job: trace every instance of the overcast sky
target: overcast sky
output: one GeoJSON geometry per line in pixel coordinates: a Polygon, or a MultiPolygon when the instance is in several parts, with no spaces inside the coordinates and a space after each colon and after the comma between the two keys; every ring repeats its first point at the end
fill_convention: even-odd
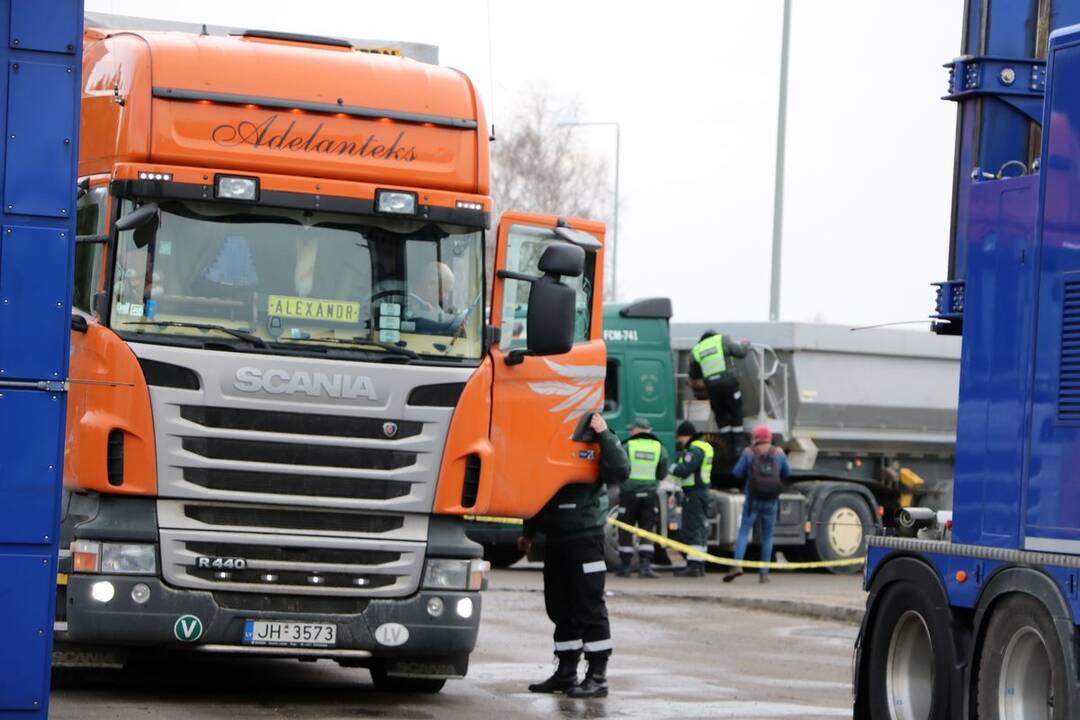
{"type": "MultiPolygon", "coordinates": [[[[87,10],[232,26],[438,44],[441,63],[462,69],[475,80],[497,128],[512,117],[516,100],[530,88],[541,87],[584,104],[583,120],[621,123],[620,220],[617,255],[619,300],[664,294],[673,298],[677,320],[762,320],[768,317],[776,122],[782,11],[782,0],[634,3],[601,0],[492,1],[386,0],[288,0],[85,0],[87,10]]],[[[946,275],[955,108],[943,100],[948,73],[940,65],[959,53],[963,0],[793,0],[781,319],[861,324],[922,319],[932,310],[932,283],[946,275]]],[[[587,129],[591,149],[614,160],[614,132],[608,128],[587,129]]]]}

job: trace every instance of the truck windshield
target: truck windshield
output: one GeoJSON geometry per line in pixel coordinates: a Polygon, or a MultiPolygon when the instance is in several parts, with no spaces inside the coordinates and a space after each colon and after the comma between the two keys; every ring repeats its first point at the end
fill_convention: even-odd
{"type": "MultiPolygon", "coordinates": [[[[323,348],[341,352],[407,357],[479,358],[482,352],[483,288],[483,232],[475,228],[401,219],[205,202],[163,201],[156,230],[147,227],[119,232],[110,324],[115,330],[146,337],[208,338],[258,352],[323,348]]],[[[138,207],[137,201],[124,201],[121,216],[138,207]]]]}

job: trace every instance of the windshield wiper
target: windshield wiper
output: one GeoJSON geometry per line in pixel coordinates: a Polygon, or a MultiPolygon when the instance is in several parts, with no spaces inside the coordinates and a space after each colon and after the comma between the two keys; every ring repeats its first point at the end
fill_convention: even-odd
{"type": "Polygon", "coordinates": [[[268,345],[265,341],[255,335],[245,331],[215,324],[198,323],[179,321],[124,321],[123,325],[148,325],[160,327],[180,327],[196,329],[206,331],[214,330],[225,333],[239,339],[243,340],[260,349],[267,349],[268,345]]]}
{"type": "Polygon", "coordinates": [[[414,359],[419,358],[418,353],[407,348],[390,343],[362,337],[346,338],[317,337],[295,338],[289,338],[281,337],[277,341],[297,341],[320,342],[375,348],[380,349],[390,354],[398,355],[414,359]]]}

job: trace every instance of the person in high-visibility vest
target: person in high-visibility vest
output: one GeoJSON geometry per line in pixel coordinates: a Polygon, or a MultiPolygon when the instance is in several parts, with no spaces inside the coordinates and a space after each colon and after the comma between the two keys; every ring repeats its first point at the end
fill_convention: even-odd
{"type": "MultiPolygon", "coordinates": [[[[706,512],[709,500],[709,492],[714,453],[712,445],[705,441],[692,422],[682,421],[676,431],[676,441],[682,452],[678,462],[670,467],[671,474],[680,478],[683,491],[682,520],[681,537],[684,543],[701,552],[707,552],[706,512]]],[[[676,570],[673,575],[681,577],[704,577],[704,560],[688,557],[685,567],[676,570]]]]}
{"type": "MultiPolygon", "coordinates": [[[[666,475],[669,462],[666,450],[661,442],[652,432],[652,426],[646,419],[638,418],[631,425],[625,446],[630,465],[629,476],[621,485],[619,494],[620,520],[629,525],[633,525],[652,533],[656,532],[659,513],[658,489],[659,483],[666,475]]],[[[618,547],[621,565],[616,574],[620,577],[628,577],[631,573],[631,565],[634,553],[633,536],[629,531],[620,528],[618,532],[618,547]]],[[[650,541],[640,540],[637,549],[639,557],[638,575],[644,578],[659,578],[651,566],[655,548],[650,541]]]]}
{"type": "Polygon", "coordinates": [[[703,333],[698,343],[692,348],[689,369],[689,380],[704,383],[719,434],[728,435],[732,453],[738,452],[742,448],[743,418],[742,394],[734,368],[734,358],[742,358],[746,356],[750,347],[748,341],[735,342],[729,336],[718,334],[711,329],[703,333]]]}

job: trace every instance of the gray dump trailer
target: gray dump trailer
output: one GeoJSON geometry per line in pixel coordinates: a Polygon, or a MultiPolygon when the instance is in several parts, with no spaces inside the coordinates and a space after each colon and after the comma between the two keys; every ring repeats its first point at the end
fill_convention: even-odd
{"type": "MultiPolygon", "coordinates": [[[[715,429],[707,400],[688,381],[690,350],[707,328],[752,343],[752,351],[735,365],[743,393],[747,430],[756,423],[767,423],[790,457],[796,478],[782,499],[775,539],[778,549],[792,560],[835,560],[862,555],[867,533],[890,523],[902,506],[913,505],[950,509],[960,357],[960,339],[892,328],[853,331],[845,326],[798,323],[672,323],[671,340],[676,362],[678,413],[704,430],[715,429]]],[[[715,437],[719,457],[714,470],[709,546],[722,551],[733,548],[743,504],[741,488],[730,474],[737,448],[725,448],[722,437],[715,437]]],[[[665,513],[668,531],[678,527],[677,513],[665,513]]],[[[665,484],[666,492],[676,492],[673,485],[665,484]]]]}

